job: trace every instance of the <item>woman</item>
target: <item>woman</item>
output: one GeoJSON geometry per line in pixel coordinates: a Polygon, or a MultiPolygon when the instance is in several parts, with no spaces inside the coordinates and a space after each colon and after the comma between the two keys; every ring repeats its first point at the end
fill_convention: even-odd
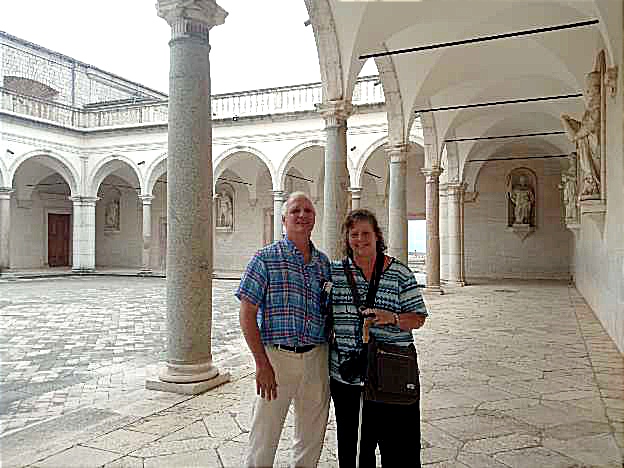
{"type": "MultiPolygon", "coordinates": [[[[344,252],[362,302],[366,299],[370,283],[374,289],[377,282],[374,278],[376,261],[384,262],[377,267],[380,272],[375,296],[367,298],[374,307],[363,311],[365,315],[371,314],[372,324],[370,331],[377,341],[406,346],[413,342],[411,330],[419,328],[424,324],[427,311],[413,274],[408,267],[396,259],[385,255],[385,243],[376,218],[372,212],[364,209],[357,209],[348,214],[342,228],[344,235],[344,252]]],[[[339,464],[341,468],[356,466],[361,384],[361,374],[357,366],[352,366],[362,345],[362,319],[354,300],[342,261],[333,261],[332,266],[332,290],[334,333],[335,337],[330,357],[330,387],[336,415],[339,464]]],[[[420,466],[420,410],[418,402],[411,405],[401,405],[363,401],[359,467],[376,467],[375,449],[379,445],[383,468],[405,466],[406,456],[410,461],[409,466],[420,466]]]]}

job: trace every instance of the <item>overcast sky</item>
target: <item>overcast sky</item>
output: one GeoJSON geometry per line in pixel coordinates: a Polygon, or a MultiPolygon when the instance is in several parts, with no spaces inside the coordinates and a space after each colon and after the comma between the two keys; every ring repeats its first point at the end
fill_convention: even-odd
{"type": "MultiPolygon", "coordinates": [[[[155,0],[0,0],[0,30],[27,40],[163,92],[168,92],[169,46],[170,28],[166,22],[156,14],[155,0]]],[[[218,2],[229,14],[224,25],[213,28],[210,34],[212,93],[220,93],[320,81],[318,59],[312,28],[303,26],[308,16],[303,0],[222,0],[218,2]]]]}

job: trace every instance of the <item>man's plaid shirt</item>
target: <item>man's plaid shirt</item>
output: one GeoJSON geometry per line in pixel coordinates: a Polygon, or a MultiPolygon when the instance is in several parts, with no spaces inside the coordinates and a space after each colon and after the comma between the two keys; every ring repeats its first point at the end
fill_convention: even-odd
{"type": "Polygon", "coordinates": [[[329,258],[311,244],[311,261],[305,265],[303,255],[289,239],[283,239],[269,245],[257,252],[249,263],[243,275],[238,289],[235,294],[239,300],[245,299],[252,304],[259,306],[257,319],[263,344],[279,344],[293,346],[300,346],[312,344],[321,344],[326,342],[325,325],[329,303],[328,295],[322,293],[323,284],[330,279],[331,272],[329,258]]]}

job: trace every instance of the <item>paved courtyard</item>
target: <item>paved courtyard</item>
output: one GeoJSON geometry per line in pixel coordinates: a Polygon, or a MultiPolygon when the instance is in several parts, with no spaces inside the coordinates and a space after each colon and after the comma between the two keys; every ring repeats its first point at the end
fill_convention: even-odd
{"type": "MultiPolygon", "coordinates": [[[[165,280],[160,278],[68,277],[0,282],[0,458],[2,466],[61,467],[78,466],[137,467],[186,466],[239,467],[245,450],[253,385],[253,369],[238,328],[238,304],[232,294],[238,282],[218,280],[214,283],[213,353],[219,367],[232,373],[232,382],[201,396],[181,396],[144,389],[145,378],[154,375],[165,356],[165,280]]],[[[423,462],[432,467],[623,467],[624,434],[624,360],[587,305],[572,286],[557,282],[505,282],[474,285],[452,290],[443,296],[425,296],[432,315],[424,328],[416,333],[422,376],[423,462]]],[[[335,424],[331,419],[321,465],[335,467],[335,424]]],[[[290,417],[278,451],[276,466],[287,466],[293,425],[290,417]]],[[[405,448],[406,468],[412,454],[405,448]]]]}

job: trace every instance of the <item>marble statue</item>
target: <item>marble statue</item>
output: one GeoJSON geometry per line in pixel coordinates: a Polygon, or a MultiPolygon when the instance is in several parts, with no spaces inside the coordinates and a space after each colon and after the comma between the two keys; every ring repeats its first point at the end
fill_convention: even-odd
{"type": "Polygon", "coordinates": [[[560,187],[563,191],[563,196],[565,212],[565,217],[566,221],[574,221],[578,219],[577,196],[577,172],[576,165],[577,157],[576,153],[572,153],[568,156],[569,162],[567,171],[562,174],[562,182],[560,187]]]}
{"type": "Polygon", "coordinates": [[[600,146],[601,110],[601,71],[592,71],[586,75],[586,85],[583,93],[586,106],[586,109],[580,121],[573,118],[566,114],[561,116],[564,128],[576,146],[580,171],[580,199],[591,199],[600,198],[600,146]]]}
{"type": "Polygon", "coordinates": [[[119,199],[113,199],[108,202],[105,209],[105,229],[110,230],[119,230],[120,223],[119,218],[119,207],[120,203],[119,199]]]}
{"type": "Polygon", "coordinates": [[[218,200],[217,213],[217,227],[231,228],[233,225],[233,206],[232,201],[230,197],[227,193],[220,193],[217,199],[218,200]]]}
{"type": "Polygon", "coordinates": [[[513,213],[514,217],[513,224],[531,224],[531,216],[532,210],[535,200],[533,189],[529,184],[526,176],[521,175],[517,184],[513,185],[511,189],[508,193],[508,197],[514,208],[513,213]]]}

